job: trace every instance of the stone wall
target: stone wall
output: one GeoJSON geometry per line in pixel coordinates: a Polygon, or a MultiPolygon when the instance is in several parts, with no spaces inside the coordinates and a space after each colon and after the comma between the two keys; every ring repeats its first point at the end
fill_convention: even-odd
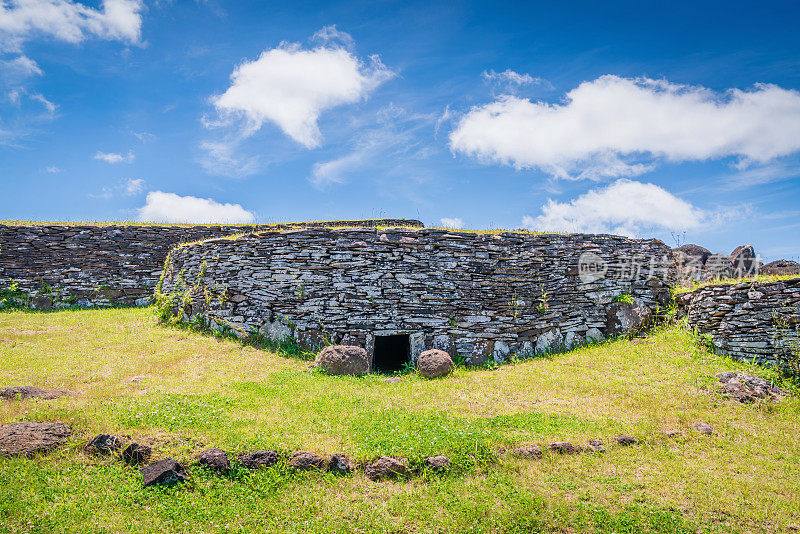
{"type": "Polygon", "coordinates": [[[424,349],[436,347],[465,358],[467,363],[478,364],[493,358],[500,362],[511,353],[522,355],[555,350],[602,337],[614,297],[629,294],[651,309],[665,306],[670,299],[669,288],[677,278],[672,251],[658,240],[636,240],[610,235],[536,235],[524,233],[481,234],[431,229],[311,229],[288,232],[265,232],[233,239],[213,239],[180,247],[171,252],[160,288],[160,303],[183,320],[202,320],[214,328],[229,328],[241,335],[256,331],[275,340],[289,336],[307,346],[318,346],[325,341],[364,346],[372,355],[376,335],[410,334],[412,359],[424,349]]]}
{"type": "Polygon", "coordinates": [[[21,293],[31,298],[34,305],[41,308],[77,304],[85,306],[100,305],[129,305],[147,303],[158,280],[169,250],[178,244],[219,236],[270,229],[280,229],[315,226],[395,226],[399,225],[421,227],[422,222],[410,220],[382,219],[363,221],[337,221],[267,225],[226,226],[220,225],[146,225],[124,224],[90,225],[50,224],[0,224],[0,291],[8,290],[15,281],[21,293]]]}
{"type": "Polygon", "coordinates": [[[782,336],[776,328],[776,320],[795,326],[800,320],[800,278],[776,281],[732,284],[718,284],[701,287],[693,291],[677,295],[676,299],[681,315],[685,315],[690,325],[701,334],[710,336],[713,344],[720,352],[735,358],[769,364],[776,364],[778,355],[787,351],[785,337],[792,334],[785,332],[782,336]]]}

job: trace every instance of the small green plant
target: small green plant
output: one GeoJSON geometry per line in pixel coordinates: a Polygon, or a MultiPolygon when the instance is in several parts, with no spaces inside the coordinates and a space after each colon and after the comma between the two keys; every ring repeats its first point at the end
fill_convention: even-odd
{"type": "Polygon", "coordinates": [[[539,299],[539,303],[535,306],[535,310],[538,314],[542,315],[546,314],[549,310],[549,294],[543,288],[539,299]]]}
{"type": "Polygon", "coordinates": [[[772,319],[775,326],[775,338],[783,350],[777,354],[778,364],[786,378],[797,385],[800,385],[800,323],[792,322],[789,318],[775,314],[772,319]]]}
{"type": "Polygon", "coordinates": [[[18,282],[12,280],[11,284],[9,285],[8,289],[0,290],[0,308],[17,309],[27,308],[30,304],[30,297],[19,288],[18,282]]]}
{"type": "Polygon", "coordinates": [[[407,361],[403,363],[400,369],[392,374],[399,375],[403,375],[413,373],[416,369],[414,365],[411,361],[407,361]]]}
{"type": "Polygon", "coordinates": [[[494,370],[499,368],[500,364],[492,358],[490,358],[484,363],[483,367],[487,370],[494,370]]]}
{"type": "Polygon", "coordinates": [[[613,302],[619,302],[631,305],[634,303],[634,297],[630,294],[625,293],[617,295],[613,298],[613,302]]]}

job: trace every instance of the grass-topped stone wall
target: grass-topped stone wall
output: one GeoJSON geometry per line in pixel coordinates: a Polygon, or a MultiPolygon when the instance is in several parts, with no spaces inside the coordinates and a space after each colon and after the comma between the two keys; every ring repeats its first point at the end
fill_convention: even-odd
{"type": "Polygon", "coordinates": [[[135,223],[39,223],[11,221],[0,222],[0,305],[29,306],[41,309],[74,305],[88,306],[145,304],[149,302],[169,250],[179,244],[213,237],[267,230],[322,226],[423,226],[419,221],[410,220],[380,219],[381,220],[286,223],[265,225],[166,225],[135,223]]]}
{"type": "Polygon", "coordinates": [[[756,280],[737,283],[720,283],[705,285],[694,290],[678,294],[675,299],[681,313],[686,316],[688,323],[702,335],[708,336],[710,342],[716,350],[733,358],[784,367],[800,376],[798,365],[800,346],[798,335],[800,326],[800,277],[760,281],[756,280]]]}
{"type": "Polygon", "coordinates": [[[609,235],[457,232],[439,229],[375,228],[341,229],[318,228],[284,232],[268,231],[227,239],[212,239],[178,247],[170,253],[156,296],[163,312],[176,320],[200,324],[242,335],[262,335],[277,341],[287,337],[307,346],[337,343],[360,345],[372,355],[384,336],[409,336],[411,362],[424,349],[440,348],[472,365],[557,350],[604,337],[610,308],[616,301],[635,300],[653,311],[666,306],[677,272],[671,250],[658,240],[638,240],[609,235]]]}

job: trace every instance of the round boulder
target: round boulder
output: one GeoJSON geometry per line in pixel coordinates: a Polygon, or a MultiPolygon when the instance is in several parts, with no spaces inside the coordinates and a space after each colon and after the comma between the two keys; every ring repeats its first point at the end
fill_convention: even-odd
{"type": "Polygon", "coordinates": [[[226,452],[219,448],[211,448],[200,453],[197,458],[197,463],[202,466],[219,473],[227,473],[230,468],[230,461],[226,452]]]}
{"type": "Polygon", "coordinates": [[[289,467],[297,471],[324,470],[327,466],[327,462],[321,457],[316,454],[304,451],[299,451],[292,454],[288,462],[289,467]]]}
{"type": "Polygon", "coordinates": [[[365,349],[357,346],[341,345],[331,345],[322,350],[315,360],[315,364],[318,368],[327,373],[333,375],[361,375],[369,373],[370,369],[370,360],[365,349]]]}
{"type": "Polygon", "coordinates": [[[240,463],[245,467],[252,470],[262,467],[268,467],[277,463],[279,459],[278,451],[273,450],[263,450],[243,454],[239,456],[240,463]]]}
{"type": "Polygon", "coordinates": [[[386,480],[408,475],[408,468],[403,461],[391,457],[383,456],[365,467],[365,472],[368,478],[374,481],[386,480]]]}
{"type": "Polygon", "coordinates": [[[417,359],[417,368],[420,375],[426,378],[436,378],[448,375],[454,370],[454,364],[452,359],[448,353],[437,349],[433,349],[422,352],[417,359]]]}

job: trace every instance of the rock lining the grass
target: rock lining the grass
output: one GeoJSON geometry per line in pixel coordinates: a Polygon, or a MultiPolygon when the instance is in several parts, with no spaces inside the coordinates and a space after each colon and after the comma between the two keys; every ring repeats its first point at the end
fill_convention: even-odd
{"type": "Polygon", "coordinates": [[[122,445],[120,440],[116,436],[102,433],[104,434],[99,434],[91,439],[84,448],[85,452],[92,454],[97,454],[108,455],[119,449],[122,445]]]}
{"type": "Polygon", "coordinates": [[[230,461],[227,453],[222,448],[211,448],[200,453],[197,457],[197,464],[222,474],[224,474],[228,472],[230,468],[230,461]]]}
{"type": "Polygon", "coordinates": [[[129,465],[138,465],[146,462],[150,457],[152,453],[152,449],[148,446],[136,443],[132,443],[123,450],[120,456],[123,462],[129,465]]]}
{"type": "Polygon", "coordinates": [[[365,349],[357,346],[347,345],[330,345],[321,351],[319,355],[316,357],[315,364],[318,368],[327,373],[333,375],[362,375],[370,372],[370,359],[365,349]]]}
{"type": "Polygon", "coordinates": [[[430,379],[437,378],[449,375],[454,370],[454,363],[451,357],[447,352],[437,349],[422,351],[417,360],[417,368],[419,373],[422,377],[430,379]]]}
{"type": "Polygon", "coordinates": [[[279,459],[278,451],[273,450],[262,450],[241,454],[238,459],[242,465],[247,468],[253,470],[263,467],[268,467],[277,463],[279,459]]]}
{"type": "Polygon", "coordinates": [[[336,474],[343,475],[350,474],[353,470],[353,466],[348,456],[342,453],[337,453],[332,455],[328,464],[328,471],[336,474]]]}
{"type": "Polygon", "coordinates": [[[404,462],[396,458],[386,456],[382,456],[365,467],[365,472],[368,478],[374,481],[391,480],[403,476],[407,476],[409,471],[408,468],[404,462]]]}
{"type": "Polygon", "coordinates": [[[185,468],[173,458],[166,458],[143,466],[140,470],[143,486],[164,485],[187,481],[189,477],[185,468]]]}
{"type": "Polygon", "coordinates": [[[288,463],[291,468],[298,471],[319,470],[325,469],[327,462],[321,457],[313,453],[304,451],[299,451],[292,454],[288,463]]]}
{"type": "Polygon", "coordinates": [[[591,439],[588,443],[587,448],[590,452],[603,453],[606,451],[603,440],[597,439],[591,439]]]}
{"type": "Polygon", "coordinates": [[[0,389],[0,397],[9,400],[23,400],[31,398],[49,400],[55,399],[72,393],[66,390],[49,390],[40,388],[33,386],[13,386],[0,389]]]}
{"type": "Polygon", "coordinates": [[[619,445],[624,446],[636,445],[639,442],[637,438],[630,436],[624,435],[618,435],[614,439],[619,445]]]}
{"type": "Polygon", "coordinates": [[[0,427],[0,456],[21,456],[32,457],[38,454],[44,454],[52,451],[65,442],[72,432],[69,426],[61,422],[17,422],[0,427]]]}
{"type": "Polygon", "coordinates": [[[560,454],[577,454],[581,452],[581,447],[576,446],[569,442],[560,441],[556,441],[551,443],[549,447],[552,451],[557,452],[560,454]]]}
{"type": "Polygon", "coordinates": [[[515,456],[520,458],[533,459],[537,459],[541,458],[542,454],[540,447],[533,445],[521,445],[511,450],[510,453],[515,456]]]}
{"type": "Polygon", "coordinates": [[[704,422],[700,421],[701,422],[696,422],[693,426],[694,429],[702,434],[711,435],[715,432],[712,426],[704,422]]]}
{"type": "Polygon", "coordinates": [[[721,393],[726,395],[743,403],[750,403],[761,399],[772,400],[780,400],[785,393],[785,390],[761,378],[739,372],[724,372],[716,375],[719,381],[721,393]]]}
{"type": "Polygon", "coordinates": [[[446,471],[450,467],[451,463],[450,459],[448,457],[441,455],[429,457],[424,460],[425,467],[429,468],[435,471],[440,472],[446,471]]]}

